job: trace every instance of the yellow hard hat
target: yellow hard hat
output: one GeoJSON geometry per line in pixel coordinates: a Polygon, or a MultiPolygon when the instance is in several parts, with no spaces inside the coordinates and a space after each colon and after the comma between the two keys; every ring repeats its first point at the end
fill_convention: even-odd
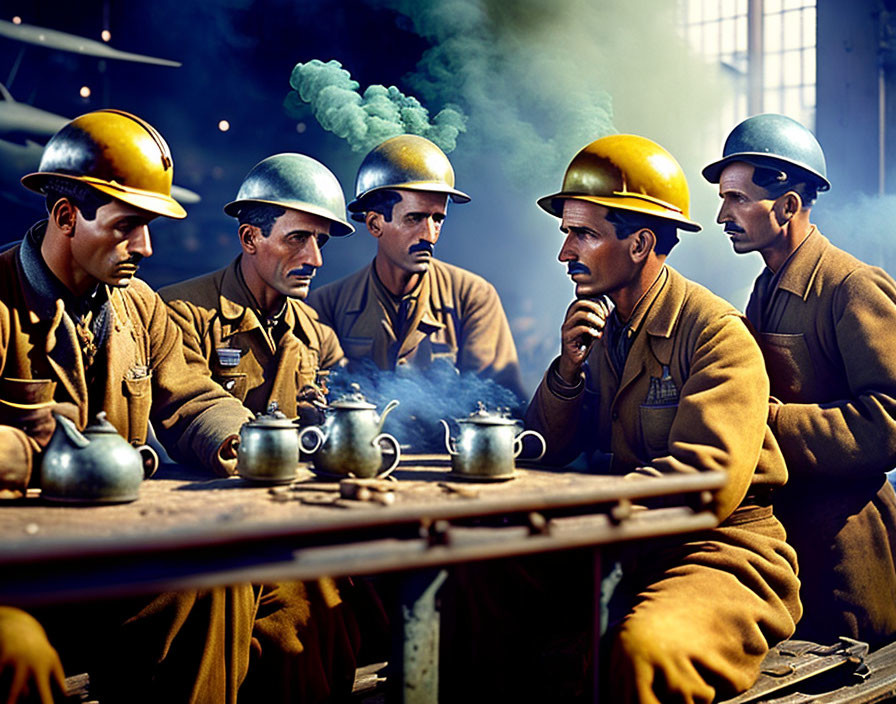
{"type": "Polygon", "coordinates": [[[360,166],[356,180],[356,198],[347,205],[353,219],[363,221],[367,197],[377,191],[399,189],[444,193],[454,202],[463,203],[470,201],[470,196],[454,188],[455,176],[452,165],[442,150],[434,143],[423,137],[410,134],[403,134],[386,140],[369,152],[360,166]]]}
{"type": "Polygon", "coordinates": [[[173,173],[173,163],[168,145],[156,129],[140,118],[120,110],[105,109],[85,114],[69,122],[52,137],[44,149],[38,171],[25,176],[20,180],[27,189],[43,194],[47,179],[59,177],[77,180],[121,201],[156,214],[174,218],[184,218],[187,212],[171,196],[173,173]]]}
{"type": "Polygon", "coordinates": [[[610,208],[637,212],[671,221],[680,229],[699,232],[701,225],[689,219],[689,189],[680,165],[663,147],[644,137],[621,134],[601,138],[586,146],[574,157],[566,171],[561,191],[538,200],[538,205],[553,215],[562,218],[563,200],[570,199],[584,200],[610,208]]]}

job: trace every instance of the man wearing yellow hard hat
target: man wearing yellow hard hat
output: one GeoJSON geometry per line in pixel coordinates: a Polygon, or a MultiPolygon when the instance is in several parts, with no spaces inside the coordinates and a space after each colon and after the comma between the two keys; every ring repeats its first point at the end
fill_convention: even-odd
{"type": "Polygon", "coordinates": [[[467,203],[471,198],[455,188],[454,169],[440,148],[425,138],[407,134],[390,138],[373,149],[363,160],[356,179],[356,197],[348,206],[354,220],[364,222],[377,243],[377,253],[372,264],[341,280],[312,291],[307,301],[317,310],[323,322],[335,328],[348,360],[372,359],[380,369],[391,370],[406,365],[424,369],[436,359],[448,360],[461,372],[470,372],[503,385],[522,399],[523,393],[516,350],[502,305],[494,287],[480,276],[432,257],[446,219],[448,202],[467,203]]]}
{"type": "Polygon", "coordinates": [[[539,200],[540,207],[559,218],[564,240],[558,254],[575,286],[575,297],[561,327],[561,353],[549,367],[528,408],[526,426],[541,432],[547,440],[546,462],[565,465],[578,457],[592,469],[641,481],[672,474],[722,470],[729,478],[715,501],[719,527],[679,539],[637,544],[637,551],[620,551],[621,579],[609,604],[606,644],[609,668],[603,680],[612,702],[710,701],[732,695],[753,685],[768,647],[790,636],[800,613],[795,555],[771,509],[770,493],[786,481],[786,466],[766,424],[768,383],[761,353],[741,314],[724,301],[664,263],[678,239],[678,230],[697,231],[701,226],[689,219],[689,190],[680,166],[665,149],[648,139],[632,135],[613,135],[596,140],[577,153],[568,167],[560,190],[539,200]]]}
{"type": "MultiPolygon", "coordinates": [[[[45,196],[48,218],[31,228],[20,245],[0,254],[0,488],[7,497],[23,493],[56,422],[49,410],[64,406],[81,428],[102,410],[115,430],[131,443],[143,444],[151,418],[165,448],[178,460],[225,476],[235,471],[235,439],[251,413],[210,379],[189,368],[183,354],[180,334],[161,299],[135,276],[141,260],[153,253],[148,225],[158,215],[182,219],[186,212],[171,196],[173,162],[167,145],[157,130],[138,117],[118,110],[99,110],[69,121],[46,145],[38,172],[23,177],[23,185],[45,196]]],[[[96,606],[58,607],[37,614],[49,633],[49,641],[37,621],[20,610],[0,606],[0,681],[8,688],[3,699],[51,702],[62,686],[58,653],[70,673],[88,671],[105,701],[141,700],[236,702],[236,690],[249,665],[251,631],[257,596],[249,584],[231,588],[218,588],[107,602],[96,606]]]]}

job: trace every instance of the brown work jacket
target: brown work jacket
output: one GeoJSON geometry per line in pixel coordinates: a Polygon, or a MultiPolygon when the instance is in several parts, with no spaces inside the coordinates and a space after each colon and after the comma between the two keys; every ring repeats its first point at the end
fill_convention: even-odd
{"type": "Polygon", "coordinates": [[[758,278],[746,312],[758,335],[771,382],[770,424],[778,440],[790,471],[790,481],[774,505],[799,556],[805,616],[797,631],[804,638],[829,642],[841,635],[879,643],[896,633],[896,495],[884,475],[896,462],[896,282],[880,268],[869,266],[830,244],[815,228],[787,261],[775,281],[769,269],[758,278]]]}
{"type": "Polygon", "coordinates": [[[256,312],[256,304],[238,272],[239,256],[227,268],[160,289],[159,295],[167,302],[172,318],[180,328],[184,339],[185,356],[253,411],[264,412],[273,401],[286,416],[294,419],[297,414],[297,395],[307,385],[317,385],[319,371],[329,369],[344,357],[333,329],[320,323],[314,310],[298,299],[287,299],[283,313],[285,330],[278,340],[273,339],[256,312]],[[225,350],[238,351],[238,358],[229,358],[225,350]]]}
{"type": "Polygon", "coordinates": [[[665,266],[667,279],[643,300],[633,316],[640,315],[635,336],[620,379],[613,368],[603,339],[595,344],[590,353],[583,391],[571,398],[563,398],[552,391],[546,374],[528,409],[526,424],[546,436],[549,461],[565,464],[584,451],[605,456],[604,465],[613,474],[624,474],[647,466],[660,473],[690,473],[707,470],[724,470],[729,481],[718,497],[717,514],[724,521],[754,488],[783,486],[788,474],[776,443],[766,424],[768,383],[761,354],[740,313],[715,295],[665,266]]]}
{"type": "Polygon", "coordinates": [[[632,543],[616,548],[623,576],[608,606],[610,665],[613,675],[608,684],[610,701],[705,701],[730,696],[752,685],[759,673],[761,660],[772,644],[791,635],[800,615],[796,555],[786,543],[784,530],[773,514],[769,496],[786,481],[787,473],[782,455],[766,423],[768,382],[761,353],[743,317],[723,300],[667,267],[638,305],[629,321],[634,338],[619,377],[608,354],[608,333],[593,345],[579,388],[557,385],[552,364],[528,408],[527,425],[546,436],[549,462],[566,462],[584,451],[592,458],[591,470],[625,474],[635,481],[651,481],[651,476],[721,470],[729,479],[716,498],[715,510],[721,525],[695,533],[632,543]]]}
{"type": "Polygon", "coordinates": [[[121,435],[133,443],[145,443],[150,418],[161,443],[178,461],[200,465],[226,475],[235,471],[235,461],[221,461],[217,451],[229,435],[238,434],[242,424],[252,416],[213,382],[188,367],[183,355],[180,332],[170,319],[163,301],[143,282],[135,278],[127,288],[107,287],[111,318],[108,335],[96,360],[95,388],[88,389],[81,351],[73,324],[59,299],[49,308],[27,282],[19,256],[20,245],[0,254],[0,372],[3,378],[45,380],[49,384],[56,382],[55,401],[75,403],[79,410],[82,429],[95,414],[102,410],[121,435]]]}
{"type": "Polygon", "coordinates": [[[334,328],[348,360],[371,359],[380,369],[391,370],[406,363],[423,368],[439,357],[451,361],[460,372],[472,372],[495,381],[523,398],[517,354],[507,319],[495,288],[479,275],[433,259],[430,267],[422,277],[414,293],[416,300],[400,340],[388,313],[389,302],[382,300],[372,264],[349,276],[311,292],[307,302],[319,313],[321,321],[334,328]]]}

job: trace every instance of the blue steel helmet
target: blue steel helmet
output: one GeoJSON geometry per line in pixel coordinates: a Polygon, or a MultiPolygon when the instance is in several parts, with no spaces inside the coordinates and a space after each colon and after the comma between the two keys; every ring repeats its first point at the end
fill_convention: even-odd
{"type": "Polygon", "coordinates": [[[823,150],[812,132],[795,120],[780,114],[767,113],[748,118],[735,127],[726,140],[723,150],[723,158],[706,166],[701,173],[709,183],[718,183],[721,173],[728,164],[739,161],[762,167],[782,170],[790,181],[808,177],[820,192],[830,190],[830,183],[826,176],[826,165],[823,150]]]}
{"type": "Polygon", "coordinates": [[[399,189],[434,192],[447,194],[453,202],[464,203],[470,200],[470,196],[454,188],[455,174],[450,162],[442,150],[430,140],[416,135],[404,134],[386,140],[369,152],[362,162],[356,178],[356,198],[347,205],[353,219],[363,223],[367,197],[377,191],[399,189]]]}
{"type": "Polygon", "coordinates": [[[283,153],[268,157],[254,166],[243,180],[235,200],[224,206],[224,213],[238,218],[241,207],[251,204],[270,204],[305,212],[323,217],[331,221],[331,236],[351,235],[355,228],[345,220],[345,202],[343,190],[335,175],[325,166],[313,158],[298,153],[283,153]]]}

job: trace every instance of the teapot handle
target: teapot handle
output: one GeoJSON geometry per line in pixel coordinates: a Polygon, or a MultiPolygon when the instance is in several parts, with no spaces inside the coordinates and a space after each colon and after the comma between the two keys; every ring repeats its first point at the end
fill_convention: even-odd
{"type": "Polygon", "coordinates": [[[390,466],[378,474],[376,478],[385,478],[392,473],[399,463],[400,459],[400,447],[396,438],[390,434],[386,433],[381,433],[374,438],[372,442],[375,446],[384,441],[393,447],[394,453],[394,458],[390,466]]]}
{"type": "Polygon", "coordinates": [[[440,419],[440,423],[444,424],[445,432],[445,446],[446,450],[449,455],[458,455],[457,451],[454,449],[455,445],[450,436],[450,428],[448,423],[444,419],[440,419]]]}
{"type": "Polygon", "coordinates": [[[300,430],[298,435],[300,451],[309,454],[313,454],[317,452],[326,441],[327,437],[325,433],[317,426],[311,425],[300,430]],[[313,435],[315,440],[314,446],[310,448],[305,445],[304,441],[305,435],[313,435]]]}
{"type": "Polygon", "coordinates": [[[539,432],[532,430],[525,430],[514,438],[514,458],[518,457],[521,452],[523,447],[522,440],[526,435],[537,437],[541,445],[541,450],[537,457],[531,458],[534,461],[540,461],[546,452],[546,442],[543,436],[539,432]]]}
{"type": "Polygon", "coordinates": [[[156,471],[160,463],[159,457],[155,450],[150,445],[140,445],[135,448],[140,455],[144,472],[144,478],[149,479],[156,471]]]}

